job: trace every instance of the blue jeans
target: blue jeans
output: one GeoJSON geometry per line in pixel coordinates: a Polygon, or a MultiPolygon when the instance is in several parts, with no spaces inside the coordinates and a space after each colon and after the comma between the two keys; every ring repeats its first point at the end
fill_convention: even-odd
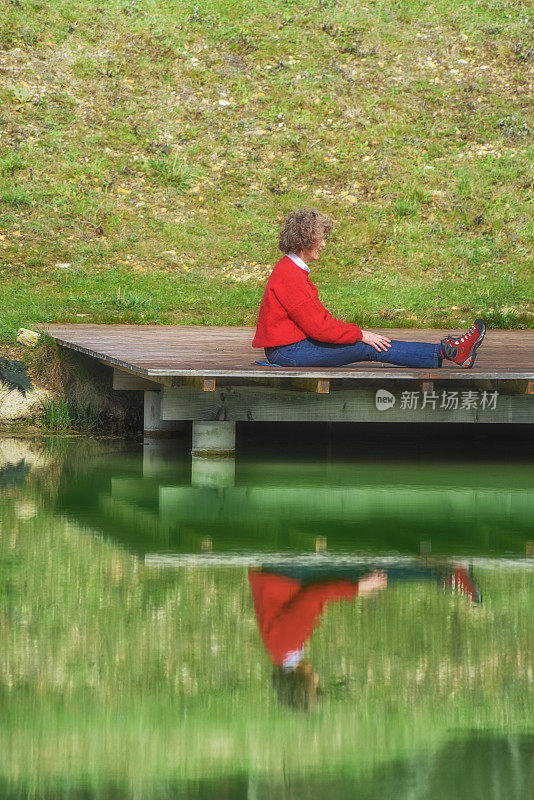
{"type": "Polygon", "coordinates": [[[441,345],[421,342],[409,342],[391,339],[391,347],[386,351],[378,351],[373,347],[360,341],[349,345],[322,342],[308,338],[292,344],[276,347],[264,348],[268,362],[284,367],[337,367],[361,361],[382,362],[402,366],[424,368],[438,368],[442,366],[441,345]]]}

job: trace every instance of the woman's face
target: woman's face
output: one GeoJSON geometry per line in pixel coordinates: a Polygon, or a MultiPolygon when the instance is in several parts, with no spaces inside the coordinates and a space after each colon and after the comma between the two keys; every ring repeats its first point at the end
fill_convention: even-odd
{"type": "Polygon", "coordinates": [[[307,249],[303,249],[299,256],[307,263],[313,261],[318,260],[321,249],[326,245],[325,239],[321,238],[318,242],[314,243],[307,249]]]}

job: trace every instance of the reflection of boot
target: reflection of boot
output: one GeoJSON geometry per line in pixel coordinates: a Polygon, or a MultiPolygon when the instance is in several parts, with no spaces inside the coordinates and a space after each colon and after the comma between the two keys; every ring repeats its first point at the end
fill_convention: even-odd
{"type": "Polygon", "coordinates": [[[474,578],[471,565],[468,569],[456,565],[445,578],[445,586],[452,588],[453,591],[463,595],[467,595],[473,603],[482,603],[482,596],[474,578]]]}
{"type": "Polygon", "coordinates": [[[481,319],[477,319],[469,331],[458,338],[447,336],[441,341],[443,357],[459,365],[464,368],[471,368],[474,364],[476,356],[477,350],[484,338],[486,330],[486,323],[481,319]]]}

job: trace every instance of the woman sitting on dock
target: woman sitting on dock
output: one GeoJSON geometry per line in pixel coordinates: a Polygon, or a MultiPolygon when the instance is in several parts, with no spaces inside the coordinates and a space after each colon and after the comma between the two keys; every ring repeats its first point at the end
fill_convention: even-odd
{"type": "Polygon", "coordinates": [[[289,214],[280,233],[279,246],[284,256],[275,266],[269,278],[261,304],[253,347],[264,348],[269,363],[285,367],[336,367],[360,361],[379,361],[401,366],[425,368],[440,368],[444,358],[464,368],[471,368],[475,361],[477,350],[484,338],[486,326],[483,320],[477,319],[469,331],[457,338],[448,335],[437,344],[396,340],[335,319],[320,302],[317,290],[309,276],[309,262],[316,261],[333,226],[333,222],[327,215],[311,210],[301,209],[289,214]]]}

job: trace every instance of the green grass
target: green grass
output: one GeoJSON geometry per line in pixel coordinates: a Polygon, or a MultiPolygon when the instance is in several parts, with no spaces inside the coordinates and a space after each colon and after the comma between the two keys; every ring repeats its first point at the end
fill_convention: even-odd
{"type": "Polygon", "coordinates": [[[43,403],[43,413],[41,419],[41,427],[43,432],[47,434],[58,435],[79,431],[87,433],[98,428],[100,420],[98,412],[87,405],[82,404],[78,406],[68,402],[62,397],[49,400],[43,403]]]}
{"type": "Polygon", "coordinates": [[[0,341],[12,342],[19,327],[50,321],[254,324],[265,280],[277,258],[277,228],[286,213],[301,205],[319,207],[337,220],[332,242],[313,272],[323,300],[337,315],[365,326],[464,326],[475,315],[484,315],[492,325],[532,328],[534,313],[532,298],[532,121],[528,104],[534,18],[532,6],[524,2],[377,0],[361,6],[352,0],[258,0],[253,7],[241,0],[190,2],[57,0],[53,4],[23,0],[5,5],[0,26],[0,192],[0,341]],[[69,273],[59,273],[56,263],[71,263],[69,273]],[[129,301],[114,302],[119,287],[129,301]]]}
{"type": "Polygon", "coordinates": [[[59,434],[67,432],[70,428],[72,423],[71,417],[67,403],[63,398],[49,400],[43,404],[42,426],[44,431],[53,434],[59,434]]]}

